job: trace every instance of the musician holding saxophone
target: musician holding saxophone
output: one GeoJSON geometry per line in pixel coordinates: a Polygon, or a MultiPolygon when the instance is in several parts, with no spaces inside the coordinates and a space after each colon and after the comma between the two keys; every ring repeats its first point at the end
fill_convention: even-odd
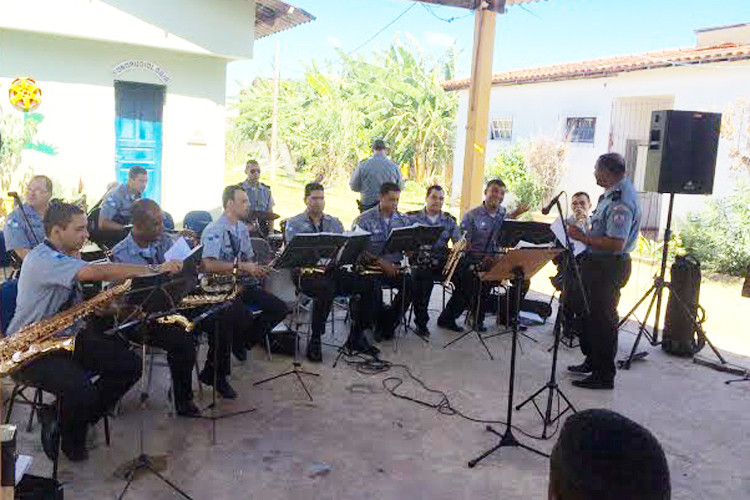
{"type": "MultiPolygon", "coordinates": [[[[201,242],[203,246],[203,269],[209,273],[232,275],[236,268],[243,281],[239,300],[235,301],[235,306],[225,312],[222,317],[227,318],[233,331],[231,350],[240,361],[246,359],[246,349],[265,339],[276,325],[284,319],[289,312],[285,303],[280,299],[262,289],[258,280],[269,274],[269,269],[254,262],[254,255],[248,229],[243,220],[248,213],[249,203],[247,194],[240,185],[230,185],[224,189],[222,197],[224,212],[218,219],[207,226],[202,233],[201,242]],[[254,306],[261,310],[260,315],[253,321],[248,316],[246,306],[254,306]]],[[[213,336],[209,336],[209,352],[204,370],[200,374],[200,380],[212,385],[214,376],[213,369],[217,370],[217,391],[225,398],[234,399],[237,395],[227,380],[230,370],[230,346],[222,334],[218,347],[218,366],[213,367],[213,336]]]]}
{"type": "MultiPolygon", "coordinates": [[[[201,412],[194,403],[191,382],[191,377],[196,355],[192,336],[179,326],[151,323],[128,332],[131,340],[146,343],[166,350],[173,385],[176,413],[181,416],[197,416],[201,412]]],[[[164,232],[163,215],[162,211],[157,203],[148,199],[139,199],[131,207],[133,227],[129,235],[113,248],[113,261],[121,263],[146,265],[155,268],[165,262],[165,254],[173,244],[173,239],[164,232]]]]}
{"type": "MultiPolygon", "coordinates": [[[[112,409],[117,402],[141,376],[141,365],[137,355],[120,338],[102,336],[93,322],[87,322],[76,335],[74,353],[58,350],[53,350],[31,360],[14,373],[14,379],[54,394],[60,399],[61,421],[57,422],[54,407],[45,407],[39,413],[42,424],[42,442],[45,453],[52,459],[56,454],[56,433],[60,432],[62,452],[73,462],[87,459],[85,444],[87,428],[112,409]],[[91,381],[93,376],[99,376],[95,383],[91,381]]],[[[64,316],[64,311],[80,300],[79,282],[84,281],[120,281],[150,272],[148,266],[113,263],[94,265],[81,261],[78,254],[88,237],[86,214],[75,205],[53,201],[44,217],[46,239],[27,254],[19,279],[16,312],[6,332],[10,339],[18,340],[25,335],[33,336],[33,324],[56,315],[64,316]]],[[[180,270],[181,263],[169,262],[157,266],[160,273],[180,270]]]]}
{"type": "Polygon", "coordinates": [[[377,205],[363,212],[354,222],[354,227],[372,233],[364,257],[377,268],[381,274],[375,278],[376,304],[376,316],[379,326],[375,333],[375,338],[390,339],[401,319],[404,311],[409,307],[411,299],[411,285],[410,280],[403,280],[399,264],[403,257],[402,252],[385,254],[385,246],[392,229],[410,226],[409,218],[397,211],[401,189],[398,184],[387,182],[380,187],[379,201],[377,205]],[[399,290],[393,299],[390,308],[383,307],[382,296],[382,286],[388,286],[399,290]]]}
{"type": "MultiPolygon", "coordinates": [[[[350,350],[376,355],[380,351],[371,345],[363,333],[364,329],[372,327],[373,317],[372,303],[374,290],[374,282],[344,269],[331,269],[324,272],[303,273],[299,280],[301,291],[313,297],[312,323],[311,328],[312,334],[307,346],[307,358],[312,362],[322,362],[321,337],[325,330],[326,319],[330,313],[335,295],[344,293],[352,295],[352,321],[347,346],[350,350]]],[[[285,240],[290,243],[295,235],[326,232],[339,234],[343,233],[343,226],[339,219],[324,213],[325,203],[325,193],[323,185],[313,181],[305,186],[304,199],[307,208],[304,212],[287,220],[285,226],[285,240]]]]}
{"type": "Polygon", "coordinates": [[[451,214],[442,211],[445,195],[443,188],[437,184],[427,188],[424,209],[408,213],[411,222],[432,226],[439,226],[443,228],[443,232],[432,248],[429,255],[429,262],[419,266],[412,272],[414,311],[416,328],[416,333],[424,338],[430,337],[430,332],[426,325],[429,320],[428,307],[435,280],[440,281],[448,256],[448,240],[452,241],[454,245],[460,240],[461,234],[456,220],[451,214]]]}

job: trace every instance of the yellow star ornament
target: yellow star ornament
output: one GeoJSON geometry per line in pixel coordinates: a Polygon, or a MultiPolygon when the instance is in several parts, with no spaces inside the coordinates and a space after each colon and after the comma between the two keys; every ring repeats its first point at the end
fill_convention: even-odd
{"type": "Polygon", "coordinates": [[[41,103],[41,90],[33,79],[28,77],[14,79],[9,89],[9,99],[11,104],[18,109],[25,112],[36,109],[41,103]]]}

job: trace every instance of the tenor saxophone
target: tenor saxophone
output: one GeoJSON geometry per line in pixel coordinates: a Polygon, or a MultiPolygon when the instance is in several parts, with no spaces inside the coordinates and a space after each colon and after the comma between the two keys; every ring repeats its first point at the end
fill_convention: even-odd
{"type": "Polygon", "coordinates": [[[442,273],[443,277],[443,283],[449,284],[468,245],[465,232],[460,239],[453,246],[450,254],[447,260],[442,273]]]}
{"type": "Polygon", "coordinates": [[[29,362],[48,352],[59,350],[66,350],[73,351],[75,347],[75,332],[68,335],[58,335],[89,315],[98,308],[104,305],[129,289],[132,281],[128,280],[123,283],[98,294],[92,298],[57,314],[28,325],[9,337],[0,340],[0,375],[7,375],[16,371],[29,362]]]}

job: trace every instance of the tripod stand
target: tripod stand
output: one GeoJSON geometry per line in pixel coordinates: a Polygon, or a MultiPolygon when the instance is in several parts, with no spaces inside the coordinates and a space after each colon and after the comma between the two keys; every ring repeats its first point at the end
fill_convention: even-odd
{"type": "Polygon", "coordinates": [[[636,352],[643,336],[645,335],[650,344],[654,346],[659,345],[659,322],[661,318],[663,291],[666,287],[683,311],[691,317],[693,332],[697,335],[699,342],[708,344],[722,364],[726,364],[726,361],[708,338],[699,321],[695,320],[695,315],[672,287],[670,282],[666,282],[666,269],[669,250],[669,244],[672,234],[671,227],[675,193],[670,193],[666,227],[664,233],[661,264],[659,274],[654,277],[654,283],[637,302],[633,307],[619,322],[618,329],[622,327],[644,302],[650,297],[650,301],[644,317],[639,323],[638,333],[630,353],[626,359],[618,361],[618,368],[623,369],[629,369],[633,361],[644,358],[649,354],[645,352],[636,352]],[[653,308],[656,305],[652,332],[648,331],[646,324],[653,308]]]}
{"type": "MultiPolygon", "coordinates": [[[[500,442],[492,448],[486,451],[476,458],[469,461],[467,465],[471,468],[475,467],[478,463],[496,451],[503,447],[519,447],[544,457],[550,456],[536,449],[521,443],[514,435],[512,431],[513,403],[515,370],[517,348],[518,332],[518,322],[514,322],[512,328],[512,342],[510,368],[510,373],[505,432],[501,433],[494,429],[489,425],[485,426],[487,431],[500,437],[500,442]]],[[[516,286],[516,306],[520,308],[520,298],[524,275],[523,268],[519,266],[514,268],[516,286]]]]}
{"type": "MultiPolygon", "coordinates": [[[[145,453],[144,435],[145,433],[145,413],[146,403],[149,397],[147,382],[147,377],[142,376],[141,381],[141,391],[139,399],[140,403],[139,453],[136,457],[124,463],[115,470],[114,475],[127,481],[125,486],[118,498],[120,499],[124,498],[129,488],[133,482],[140,474],[148,472],[155,476],[170,487],[174,492],[189,500],[193,498],[160,473],[166,469],[167,459],[166,455],[150,455],[145,453]]],[[[142,344],[142,373],[146,374],[146,338],[142,344]]]]}

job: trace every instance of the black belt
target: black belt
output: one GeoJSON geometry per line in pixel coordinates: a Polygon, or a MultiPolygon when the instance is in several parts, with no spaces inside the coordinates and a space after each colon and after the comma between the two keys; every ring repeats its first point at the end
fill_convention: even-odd
{"type": "Polygon", "coordinates": [[[629,261],[631,256],[627,253],[622,254],[606,253],[589,253],[584,254],[584,258],[588,260],[599,261],[629,261]]]}

